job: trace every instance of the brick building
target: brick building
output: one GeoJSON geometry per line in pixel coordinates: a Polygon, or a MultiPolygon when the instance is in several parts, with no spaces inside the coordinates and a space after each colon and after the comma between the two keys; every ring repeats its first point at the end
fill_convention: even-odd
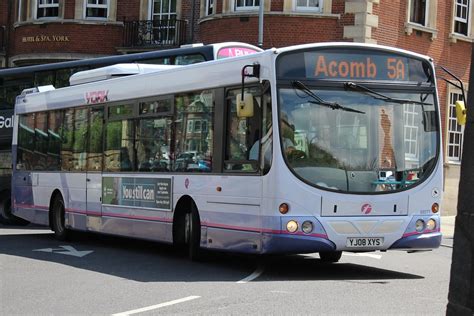
{"type": "MultiPolygon", "coordinates": [[[[258,0],[0,0],[0,68],[93,57],[175,47],[187,43],[203,42],[240,41],[257,44],[258,39],[258,0]]],[[[349,41],[381,44],[410,50],[431,56],[437,65],[446,67],[463,80],[467,88],[474,29],[471,17],[474,9],[470,0],[264,0],[264,47],[278,47],[304,43],[331,41],[349,41]]],[[[460,98],[460,91],[439,79],[439,88],[444,140],[443,146],[446,164],[445,207],[449,214],[455,212],[459,174],[459,164],[462,157],[463,128],[456,124],[453,108],[453,103],[460,98]]],[[[438,76],[443,74],[438,69],[438,76]]]]}

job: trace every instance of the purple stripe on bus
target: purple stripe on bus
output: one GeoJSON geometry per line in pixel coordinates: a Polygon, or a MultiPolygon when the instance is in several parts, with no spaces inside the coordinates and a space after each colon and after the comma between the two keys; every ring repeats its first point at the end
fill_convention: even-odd
{"type": "Polygon", "coordinates": [[[14,206],[17,207],[33,209],[38,209],[49,210],[49,207],[47,206],[33,205],[29,204],[15,203],[14,206]]]}
{"type": "MultiPolygon", "coordinates": [[[[219,224],[207,222],[201,222],[201,225],[206,227],[215,228],[235,230],[259,233],[284,234],[289,235],[303,236],[323,238],[328,240],[328,236],[324,234],[306,234],[302,232],[290,233],[286,231],[282,230],[278,230],[262,228],[236,226],[232,225],[219,224]]],[[[65,210],[67,213],[87,215],[113,217],[117,218],[134,219],[156,221],[166,222],[170,223],[174,221],[168,218],[147,216],[133,215],[129,215],[113,213],[90,211],[69,208],[65,210]]],[[[38,209],[49,209],[48,207],[42,206],[23,204],[16,204],[16,206],[27,208],[38,209]]],[[[409,236],[415,233],[404,234],[404,237],[409,236]]],[[[429,233],[427,231],[423,233],[429,233]]]]}
{"type": "Polygon", "coordinates": [[[415,235],[419,235],[431,233],[440,232],[440,228],[438,228],[434,230],[425,230],[421,232],[412,232],[403,234],[402,238],[403,238],[415,235]]]}
{"type": "Polygon", "coordinates": [[[280,234],[294,235],[303,236],[316,237],[328,239],[328,236],[324,234],[306,234],[302,232],[290,233],[286,231],[282,230],[277,230],[261,228],[249,228],[238,226],[211,223],[207,222],[202,222],[201,224],[208,227],[215,228],[229,229],[233,230],[246,231],[259,233],[261,232],[265,233],[280,234]]]}

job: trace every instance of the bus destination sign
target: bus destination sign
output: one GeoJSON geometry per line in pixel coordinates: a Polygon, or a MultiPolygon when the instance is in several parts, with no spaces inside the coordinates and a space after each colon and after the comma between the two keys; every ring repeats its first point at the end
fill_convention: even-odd
{"type": "Polygon", "coordinates": [[[102,183],[102,198],[103,204],[125,206],[131,206],[139,208],[150,208],[171,211],[172,207],[172,178],[143,178],[121,177],[104,177],[102,183]]]}
{"type": "Polygon", "coordinates": [[[310,78],[319,79],[376,80],[401,81],[409,81],[410,76],[409,71],[409,65],[408,58],[400,56],[386,55],[379,55],[336,53],[314,52],[305,52],[306,77],[310,78]]]}

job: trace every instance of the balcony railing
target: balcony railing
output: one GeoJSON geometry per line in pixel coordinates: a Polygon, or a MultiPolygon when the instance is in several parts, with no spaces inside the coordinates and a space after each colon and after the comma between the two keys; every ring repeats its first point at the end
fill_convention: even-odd
{"type": "Polygon", "coordinates": [[[124,22],[124,26],[123,47],[146,47],[148,46],[153,47],[159,46],[176,47],[185,43],[186,39],[186,21],[182,20],[170,19],[168,20],[155,20],[133,21],[128,21],[124,22]]]}

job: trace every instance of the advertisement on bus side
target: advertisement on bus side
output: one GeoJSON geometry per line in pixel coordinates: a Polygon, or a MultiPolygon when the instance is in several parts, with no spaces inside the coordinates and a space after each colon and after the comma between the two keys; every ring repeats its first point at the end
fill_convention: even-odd
{"type": "Polygon", "coordinates": [[[172,178],[144,178],[122,177],[103,177],[102,186],[102,198],[103,204],[122,206],[130,206],[140,208],[150,208],[154,209],[167,210],[171,211],[172,207],[172,178]]]}

